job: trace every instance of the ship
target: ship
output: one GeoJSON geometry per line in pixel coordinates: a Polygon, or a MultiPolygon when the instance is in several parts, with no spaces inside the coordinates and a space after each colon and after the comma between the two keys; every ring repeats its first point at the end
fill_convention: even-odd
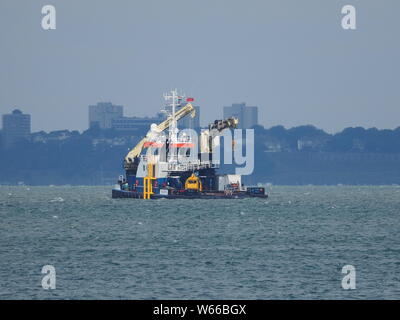
{"type": "Polygon", "coordinates": [[[237,174],[217,174],[221,163],[214,156],[214,149],[219,146],[220,138],[224,131],[237,128],[239,119],[232,117],[222,120],[216,120],[208,126],[207,130],[201,130],[199,138],[194,130],[187,132],[178,128],[178,121],[188,116],[195,117],[195,109],[192,104],[195,99],[181,94],[175,89],[164,95],[165,105],[163,111],[166,115],[165,120],[159,124],[152,124],[146,136],[133,148],[129,151],[124,160],[125,175],[120,175],[117,183],[112,190],[112,198],[161,199],[229,199],[254,198],[268,198],[264,187],[254,186],[245,186],[242,182],[242,176],[237,174]]]}

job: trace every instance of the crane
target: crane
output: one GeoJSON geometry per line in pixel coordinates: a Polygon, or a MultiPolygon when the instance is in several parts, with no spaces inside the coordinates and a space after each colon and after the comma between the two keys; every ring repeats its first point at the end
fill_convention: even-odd
{"type": "Polygon", "coordinates": [[[219,145],[219,137],[225,129],[236,128],[239,122],[238,118],[231,117],[224,120],[215,120],[213,123],[209,124],[208,130],[202,131],[200,139],[201,139],[201,153],[205,153],[212,154],[213,146],[219,145]]]}
{"type": "Polygon", "coordinates": [[[155,134],[158,134],[164,131],[171,126],[172,123],[181,119],[190,113],[192,118],[195,116],[195,110],[191,103],[187,103],[187,104],[175,113],[175,117],[172,115],[170,116],[164,121],[151,130],[134,148],[129,151],[125,158],[124,163],[124,167],[126,171],[136,171],[139,161],[139,157],[141,153],[145,147],[146,142],[148,142],[153,138],[155,134]]]}
{"type": "Polygon", "coordinates": [[[224,120],[215,120],[213,124],[212,122],[209,126],[209,130],[212,132],[216,132],[214,131],[221,132],[228,128],[236,128],[239,122],[239,121],[237,118],[231,117],[224,120]]]}

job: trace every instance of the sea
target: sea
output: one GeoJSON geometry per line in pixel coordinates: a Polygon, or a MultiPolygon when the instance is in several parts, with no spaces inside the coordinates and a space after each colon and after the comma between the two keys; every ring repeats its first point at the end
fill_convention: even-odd
{"type": "Polygon", "coordinates": [[[400,299],[400,186],[268,186],[269,199],[202,200],[159,200],[111,199],[111,187],[65,186],[36,187],[20,186],[12,187],[0,186],[0,299],[400,299]],[[48,281],[45,265],[54,267],[52,282],[48,281]]]}

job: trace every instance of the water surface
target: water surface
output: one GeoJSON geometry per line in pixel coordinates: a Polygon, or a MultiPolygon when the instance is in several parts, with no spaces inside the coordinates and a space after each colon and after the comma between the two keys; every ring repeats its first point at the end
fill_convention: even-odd
{"type": "Polygon", "coordinates": [[[328,187],[305,186],[299,187],[271,187],[269,199],[217,200],[168,200],[148,201],[133,199],[110,199],[110,188],[104,187],[0,187],[0,299],[290,299],[400,299],[400,187],[350,187],[346,186],[328,187]],[[56,290],[44,290],[41,286],[41,267],[48,264],[56,268],[56,290]],[[343,290],[341,268],[348,264],[354,265],[357,273],[355,290],[343,290]]]}

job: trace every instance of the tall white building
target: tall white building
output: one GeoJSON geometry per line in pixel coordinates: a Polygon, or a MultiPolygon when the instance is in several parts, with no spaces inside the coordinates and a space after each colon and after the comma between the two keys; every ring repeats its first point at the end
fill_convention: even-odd
{"type": "Polygon", "coordinates": [[[114,105],[110,102],[100,102],[95,105],[89,105],[89,128],[96,127],[102,129],[108,129],[112,128],[113,124],[113,120],[123,117],[123,106],[114,105]]]}
{"type": "Polygon", "coordinates": [[[224,106],[223,113],[224,119],[231,117],[239,118],[239,123],[238,128],[243,129],[247,129],[251,128],[256,125],[258,125],[258,106],[246,106],[246,103],[235,103],[230,106],[224,106]]]}

